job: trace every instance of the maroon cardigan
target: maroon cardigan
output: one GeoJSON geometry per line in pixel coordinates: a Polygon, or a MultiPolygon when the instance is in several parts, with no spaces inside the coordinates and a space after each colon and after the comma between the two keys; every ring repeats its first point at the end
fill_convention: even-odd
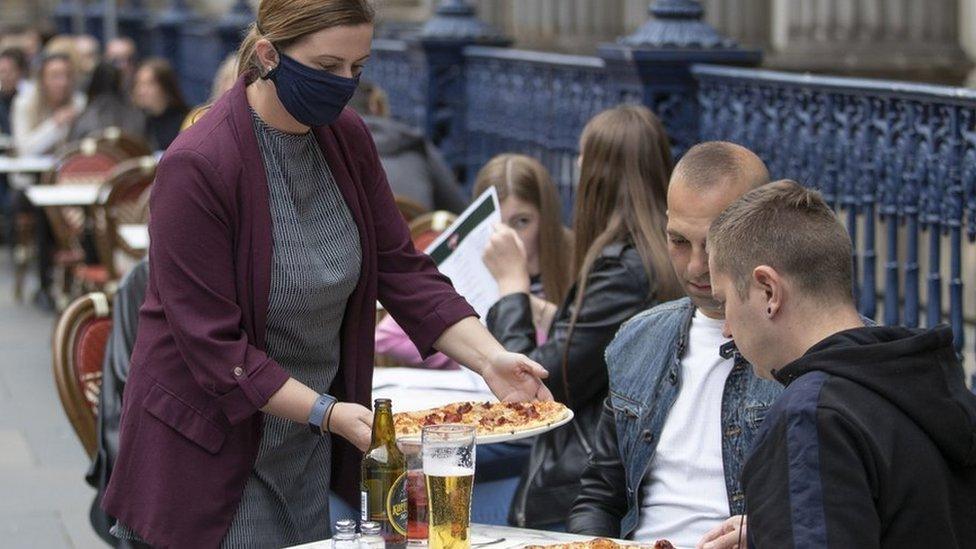
{"type": "MultiPolygon", "coordinates": [[[[258,411],[289,377],[284,369],[264,352],[273,245],[267,181],[246,98],[244,76],[201,120],[178,137],[161,160],[150,201],[150,276],[124,396],[119,454],[102,507],[155,546],[218,547],[232,520],[259,447],[262,414],[258,411]]],[[[397,208],[366,125],[348,108],[333,125],[313,130],[359,230],[363,259],[359,281],[346,306],[342,329],[341,361],[338,375],[329,392],[341,400],[370,406],[376,299],[380,300],[425,355],[446,328],[474,312],[427,256],[416,251],[397,208]]],[[[333,462],[333,487],[347,499],[356,500],[361,453],[337,436],[333,462]]]]}

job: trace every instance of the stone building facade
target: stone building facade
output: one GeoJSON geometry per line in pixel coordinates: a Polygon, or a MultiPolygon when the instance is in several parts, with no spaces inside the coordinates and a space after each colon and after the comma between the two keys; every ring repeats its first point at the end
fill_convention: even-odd
{"type": "MultiPolygon", "coordinates": [[[[966,81],[976,54],[976,0],[701,0],[708,22],[743,45],[762,49],[765,53],[764,65],[770,68],[960,84],[966,81]]],[[[587,54],[593,54],[597,44],[631,33],[647,19],[648,0],[471,0],[483,18],[514,39],[514,47],[587,54]]],[[[440,0],[375,0],[388,29],[408,29],[428,19],[440,0]]],[[[2,23],[30,23],[44,18],[60,0],[3,0],[2,23]]],[[[239,0],[182,0],[203,16],[220,16],[239,0]]],[[[142,0],[143,6],[163,10],[175,0],[142,0]]],[[[76,0],[86,5],[103,0],[76,0]]],[[[246,0],[255,7],[258,0],[246,0]]]]}

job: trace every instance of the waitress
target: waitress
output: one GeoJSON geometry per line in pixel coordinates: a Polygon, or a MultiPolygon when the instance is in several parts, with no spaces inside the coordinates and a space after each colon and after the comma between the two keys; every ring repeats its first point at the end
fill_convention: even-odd
{"type": "Polygon", "coordinates": [[[426,256],[414,250],[365,125],[347,105],[370,53],[374,14],[368,0],[261,0],[257,20],[240,48],[241,79],[202,118],[174,141],[160,164],[151,199],[150,277],[124,397],[119,454],[102,506],[118,520],[115,535],[155,546],[192,547],[280,547],[330,537],[328,499],[330,485],[348,500],[357,501],[361,451],[368,446],[375,302],[378,298],[425,355],[438,350],[481,374],[498,397],[509,401],[552,397],[539,380],[546,371],[523,355],[506,352],[478,321],[474,312],[426,256]]]}

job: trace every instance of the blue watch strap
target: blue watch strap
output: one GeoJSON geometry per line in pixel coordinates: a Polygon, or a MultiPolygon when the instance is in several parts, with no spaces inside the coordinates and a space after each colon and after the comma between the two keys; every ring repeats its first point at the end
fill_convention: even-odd
{"type": "Polygon", "coordinates": [[[331,395],[321,394],[313,404],[308,420],[309,429],[313,434],[320,435],[324,434],[324,427],[323,422],[330,409],[337,403],[337,399],[331,395]]]}

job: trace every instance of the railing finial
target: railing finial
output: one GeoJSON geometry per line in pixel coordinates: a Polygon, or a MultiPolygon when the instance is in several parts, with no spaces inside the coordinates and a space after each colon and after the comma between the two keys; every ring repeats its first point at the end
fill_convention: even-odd
{"type": "Polygon", "coordinates": [[[651,18],[632,34],[618,39],[619,44],[633,48],[648,49],[734,49],[738,47],[735,41],[723,36],[710,25],[703,21],[704,9],[697,0],[654,0],[647,9],[651,18]]]}
{"type": "Polygon", "coordinates": [[[437,8],[433,17],[425,23],[420,33],[421,40],[438,40],[467,41],[484,44],[500,44],[509,42],[507,38],[496,28],[479,19],[475,8],[465,0],[443,0],[437,8]]]}

